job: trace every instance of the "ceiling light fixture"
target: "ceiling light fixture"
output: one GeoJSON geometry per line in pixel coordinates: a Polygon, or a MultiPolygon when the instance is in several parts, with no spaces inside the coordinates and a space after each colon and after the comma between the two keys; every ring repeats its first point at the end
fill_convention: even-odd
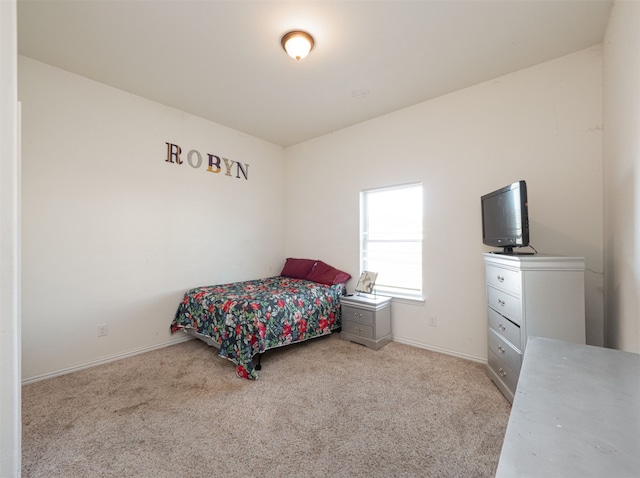
{"type": "Polygon", "coordinates": [[[286,51],[288,55],[297,60],[299,60],[306,57],[314,46],[314,42],[313,38],[309,33],[302,31],[290,31],[283,36],[281,40],[282,47],[286,51]]]}

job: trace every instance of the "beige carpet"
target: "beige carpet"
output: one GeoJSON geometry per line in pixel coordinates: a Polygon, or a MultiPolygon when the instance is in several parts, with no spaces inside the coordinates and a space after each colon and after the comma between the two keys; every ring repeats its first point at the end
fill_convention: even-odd
{"type": "Polygon", "coordinates": [[[265,353],[258,382],[236,378],[234,364],[217,356],[217,350],[195,340],[23,387],[23,477],[278,477],[297,476],[324,477],[490,477],[495,471],[511,406],[485,375],[483,365],[393,342],[377,352],[343,340],[335,335],[265,353]]]}

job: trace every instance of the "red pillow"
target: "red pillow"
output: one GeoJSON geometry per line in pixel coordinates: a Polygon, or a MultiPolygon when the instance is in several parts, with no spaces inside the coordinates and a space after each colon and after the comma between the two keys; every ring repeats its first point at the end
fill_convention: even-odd
{"type": "Polygon", "coordinates": [[[345,283],[351,278],[351,275],[345,272],[339,270],[321,261],[317,261],[315,266],[306,277],[307,280],[313,281],[327,285],[331,285],[345,283]]]}
{"type": "Polygon", "coordinates": [[[280,275],[282,276],[300,279],[305,279],[312,270],[316,262],[315,260],[291,258],[287,258],[283,269],[280,275]]]}

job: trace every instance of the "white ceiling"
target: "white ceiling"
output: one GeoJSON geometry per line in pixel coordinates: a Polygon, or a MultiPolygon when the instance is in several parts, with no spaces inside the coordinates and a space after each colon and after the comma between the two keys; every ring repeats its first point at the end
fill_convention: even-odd
{"type": "Polygon", "coordinates": [[[21,54],[286,147],[377,116],[601,43],[612,4],[612,0],[525,0],[309,1],[119,0],[18,0],[18,46],[21,54]],[[287,56],[280,46],[281,35],[292,29],[305,29],[314,36],[316,45],[308,57],[298,62],[287,56]],[[352,96],[353,90],[369,90],[366,99],[352,96]]]}

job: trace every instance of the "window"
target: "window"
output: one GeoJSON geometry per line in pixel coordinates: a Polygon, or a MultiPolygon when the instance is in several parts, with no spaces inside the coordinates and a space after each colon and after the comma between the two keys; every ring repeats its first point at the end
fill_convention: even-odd
{"type": "Polygon", "coordinates": [[[422,299],[422,276],[423,204],[422,183],[404,185],[370,190],[361,192],[361,245],[360,256],[361,270],[378,272],[375,290],[382,294],[399,297],[422,299]]]}

